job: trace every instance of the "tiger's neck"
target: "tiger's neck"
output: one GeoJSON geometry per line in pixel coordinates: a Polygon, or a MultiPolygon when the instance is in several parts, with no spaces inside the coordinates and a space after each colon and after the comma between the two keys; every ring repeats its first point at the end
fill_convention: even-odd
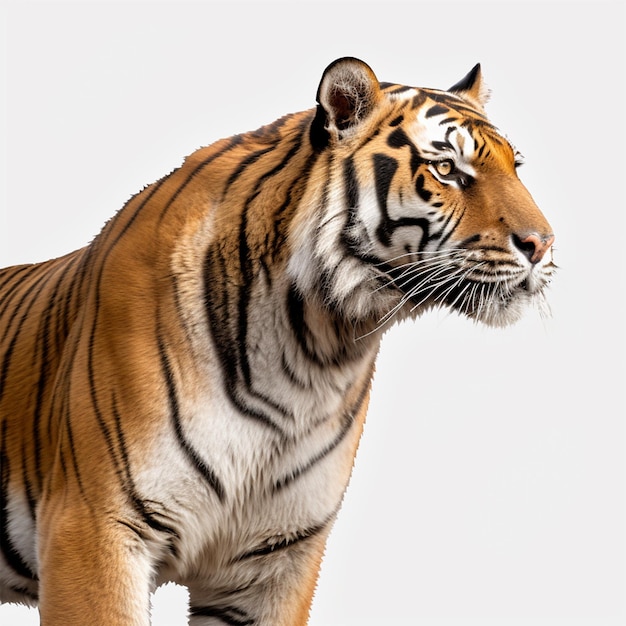
{"type": "Polygon", "coordinates": [[[224,284],[220,287],[226,292],[217,296],[207,280],[205,288],[211,291],[205,299],[208,325],[214,348],[224,376],[225,388],[230,399],[239,411],[246,413],[282,431],[285,425],[293,436],[343,412],[353,414],[353,408],[343,408],[346,396],[355,395],[355,403],[370,385],[373,365],[381,338],[375,334],[359,341],[357,328],[315,302],[306,300],[288,280],[274,277],[270,285],[263,279],[264,288],[236,287],[224,284]]]}
{"type": "Polygon", "coordinates": [[[327,168],[329,156],[315,153],[307,139],[312,112],[286,117],[272,126],[199,151],[187,159],[183,167],[163,184],[163,189],[183,185],[194,190],[193,201],[180,206],[164,192],[165,208],[158,207],[158,222],[164,233],[158,237],[160,253],[153,263],[161,263],[164,242],[170,232],[178,233],[166,272],[175,278],[175,292],[169,303],[176,303],[197,346],[203,346],[202,328],[207,329],[211,347],[200,348],[199,358],[208,350],[214,357],[227,395],[238,411],[246,412],[269,425],[304,422],[318,410],[322,418],[354,387],[368,386],[380,339],[380,331],[369,334],[375,326],[371,321],[357,323],[333,306],[324,304],[326,296],[321,290],[322,278],[308,286],[288,268],[295,249],[299,248],[298,267],[310,266],[309,274],[316,274],[311,250],[294,242],[294,222],[302,237],[302,223],[314,222],[328,192],[326,178],[316,175],[318,167],[327,168]],[[233,160],[255,163],[255,168],[240,168],[225,178],[233,160]]]}

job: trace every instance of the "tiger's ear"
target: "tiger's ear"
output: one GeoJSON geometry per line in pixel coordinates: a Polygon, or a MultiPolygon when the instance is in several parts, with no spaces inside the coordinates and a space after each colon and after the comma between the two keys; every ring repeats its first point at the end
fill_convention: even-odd
{"type": "Polygon", "coordinates": [[[350,57],[343,57],[330,64],[324,72],[317,93],[318,113],[320,117],[320,106],[325,116],[324,128],[329,132],[336,135],[356,127],[367,118],[380,100],[382,96],[378,80],[370,67],[361,60],[350,57]]]}
{"type": "Polygon", "coordinates": [[[483,79],[480,63],[477,63],[467,75],[454,85],[447,90],[460,96],[469,101],[480,110],[483,110],[485,105],[489,101],[490,92],[483,79]]]}

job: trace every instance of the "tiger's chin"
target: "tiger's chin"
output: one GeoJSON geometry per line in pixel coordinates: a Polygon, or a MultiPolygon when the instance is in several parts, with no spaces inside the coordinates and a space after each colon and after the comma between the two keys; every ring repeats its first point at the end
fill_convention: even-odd
{"type": "Polygon", "coordinates": [[[476,322],[492,327],[504,328],[514,325],[532,309],[537,310],[542,318],[548,318],[552,315],[543,290],[532,292],[527,289],[525,283],[512,290],[496,290],[487,298],[476,300],[472,298],[459,299],[455,302],[446,302],[447,307],[476,322]]]}

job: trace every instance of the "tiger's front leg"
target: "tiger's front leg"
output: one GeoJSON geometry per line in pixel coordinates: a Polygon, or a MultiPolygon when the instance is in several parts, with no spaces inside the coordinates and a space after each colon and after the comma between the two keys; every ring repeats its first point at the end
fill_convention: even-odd
{"type": "Polygon", "coordinates": [[[204,582],[188,582],[190,597],[190,626],[222,626],[226,625],[251,626],[306,626],[318,576],[325,545],[332,524],[314,536],[299,540],[295,543],[264,554],[247,554],[221,571],[218,580],[213,582],[210,587],[204,582]]]}
{"type": "Polygon", "coordinates": [[[104,626],[150,626],[150,594],[153,572],[145,543],[133,529],[109,511],[93,511],[85,502],[74,502],[64,493],[47,502],[41,510],[39,526],[40,598],[39,607],[42,626],[84,626],[89,623],[104,626]]]}

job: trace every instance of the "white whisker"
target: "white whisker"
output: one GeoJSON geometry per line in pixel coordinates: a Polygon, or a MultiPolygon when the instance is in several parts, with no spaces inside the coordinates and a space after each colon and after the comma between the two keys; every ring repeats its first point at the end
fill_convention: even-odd
{"type": "MultiPolygon", "coordinates": [[[[425,307],[446,308],[460,313],[476,320],[482,320],[495,325],[506,323],[516,313],[510,307],[511,302],[520,302],[523,297],[520,284],[525,274],[523,267],[490,256],[482,259],[473,250],[455,249],[402,253],[388,260],[372,265],[379,271],[370,279],[377,282],[372,287],[372,294],[387,289],[392,298],[386,311],[382,311],[374,326],[364,337],[380,330],[403,314],[411,314],[425,307]],[[514,313],[502,313],[508,309],[514,313]],[[397,298],[393,297],[394,292],[398,294],[397,298]]],[[[526,301],[532,302],[542,317],[550,317],[550,311],[543,291],[538,288],[536,294],[527,294],[526,301]]]]}

